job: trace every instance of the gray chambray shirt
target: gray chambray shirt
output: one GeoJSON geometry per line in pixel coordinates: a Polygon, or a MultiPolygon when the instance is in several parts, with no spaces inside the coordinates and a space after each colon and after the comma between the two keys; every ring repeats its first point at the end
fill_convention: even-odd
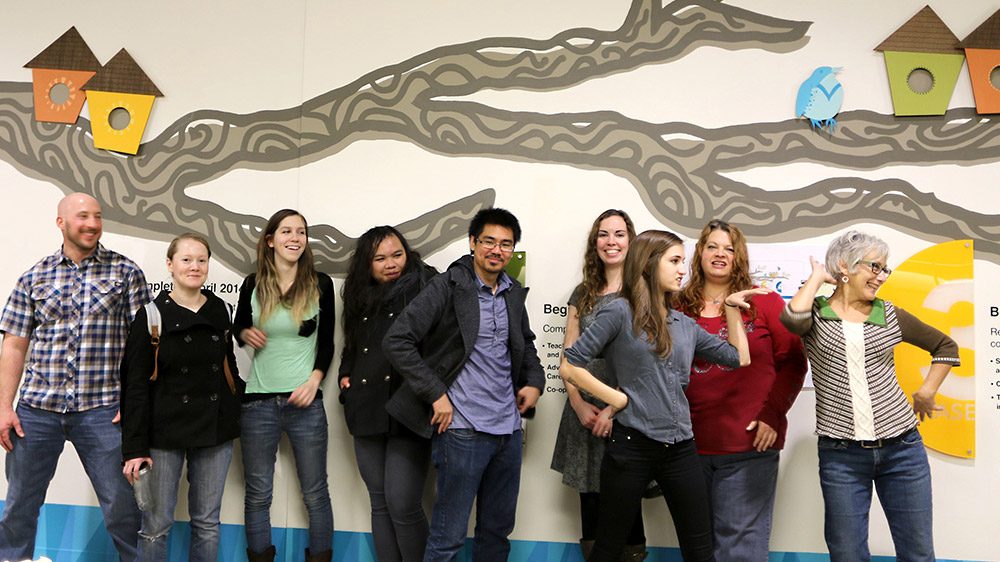
{"type": "Polygon", "coordinates": [[[668,320],[672,344],[671,352],[665,357],[658,356],[643,332],[637,336],[632,329],[633,316],[628,302],[622,298],[611,302],[596,313],[591,324],[565,353],[567,360],[575,366],[584,367],[596,357],[603,356],[608,368],[616,376],[620,388],[629,398],[629,405],[616,415],[616,420],[658,442],[672,444],[693,437],[689,405],[684,391],[690,379],[690,370],[695,355],[707,361],[730,367],[739,367],[739,354],[735,347],[702,329],[694,320],[672,309],[668,320]]]}

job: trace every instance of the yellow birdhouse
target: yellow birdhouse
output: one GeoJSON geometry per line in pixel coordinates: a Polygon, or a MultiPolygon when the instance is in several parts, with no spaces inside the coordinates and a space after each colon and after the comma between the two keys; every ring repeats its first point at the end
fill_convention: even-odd
{"type": "Polygon", "coordinates": [[[163,95],[124,48],[122,49],[90,79],[84,87],[90,107],[91,125],[95,148],[133,154],[137,153],[155,98],[163,95]]]}

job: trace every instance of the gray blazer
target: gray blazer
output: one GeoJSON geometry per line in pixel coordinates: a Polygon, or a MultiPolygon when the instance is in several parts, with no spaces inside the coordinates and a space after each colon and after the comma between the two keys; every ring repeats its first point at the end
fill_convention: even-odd
{"type": "MultiPolygon", "coordinates": [[[[479,325],[479,309],[476,280],[471,256],[464,256],[451,264],[447,270],[430,281],[424,289],[405,309],[387,333],[382,346],[387,359],[406,381],[385,406],[388,413],[416,433],[428,438],[434,433],[430,424],[431,404],[447,392],[471,354],[476,341],[479,325]]],[[[515,391],[525,386],[532,386],[544,392],[545,375],[534,345],[535,334],[531,331],[525,305],[527,290],[515,280],[505,295],[509,326],[509,345],[515,391]]],[[[532,411],[523,416],[531,418],[532,411]]]]}

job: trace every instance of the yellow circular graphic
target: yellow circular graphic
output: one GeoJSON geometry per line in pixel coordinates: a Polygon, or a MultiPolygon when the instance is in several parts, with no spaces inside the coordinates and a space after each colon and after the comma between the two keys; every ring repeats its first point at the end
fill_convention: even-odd
{"type": "MultiPolygon", "coordinates": [[[[953,368],[938,392],[937,403],[945,409],[919,426],[926,446],[941,453],[964,458],[975,458],[975,430],[973,241],[959,240],[935,245],[912,256],[898,266],[880,290],[879,295],[953,338],[960,347],[961,367],[953,368]]],[[[902,388],[912,403],[912,395],[922,384],[930,363],[928,352],[907,344],[896,346],[895,357],[897,376],[902,388]]]]}

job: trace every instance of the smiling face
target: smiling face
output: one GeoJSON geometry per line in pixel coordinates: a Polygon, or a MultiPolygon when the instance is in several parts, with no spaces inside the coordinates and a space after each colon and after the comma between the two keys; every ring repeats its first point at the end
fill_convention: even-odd
{"type": "Polygon", "coordinates": [[[510,228],[493,224],[486,224],[478,238],[470,237],[470,248],[473,252],[474,270],[483,282],[492,285],[512,257],[514,242],[514,233],[510,228]],[[501,245],[509,246],[512,251],[503,251],[501,245]],[[490,245],[495,245],[491,248],[486,247],[490,245]]]}
{"type": "MultiPolygon", "coordinates": [[[[845,266],[841,271],[848,276],[849,280],[846,284],[849,294],[855,298],[870,301],[874,300],[879,289],[889,276],[883,271],[877,275],[873,273],[871,265],[860,263],[856,265],[853,273],[849,272],[845,266]]],[[[888,256],[879,255],[877,251],[872,251],[865,255],[863,261],[876,263],[885,266],[888,256]]]]}
{"type": "Polygon", "coordinates": [[[687,272],[687,268],[685,264],[685,250],[683,244],[675,244],[667,249],[660,257],[657,270],[657,281],[661,291],[675,293],[680,291],[683,279],[687,272]]]}
{"type": "Polygon", "coordinates": [[[613,215],[602,220],[599,225],[596,240],[596,248],[598,256],[605,266],[622,264],[625,260],[629,244],[629,234],[626,222],[621,216],[613,215]]]}
{"type": "Polygon", "coordinates": [[[390,234],[379,243],[375,250],[370,266],[372,278],[379,284],[390,282],[400,277],[406,266],[407,258],[405,251],[398,237],[390,234]]]}
{"type": "Polygon", "coordinates": [[[726,231],[718,229],[711,232],[706,239],[700,258],[700,264],[705,279],[722,284],[728,284],[732,275],[735,252],[730,236],[726,231]]]}
{"type": "Polygon", "coordinates": [[[63,235],[63,252],[71,259],[77,262],[92,254],[96,248],[101,237],[103,228],[101,208],[98,202],[93,197],[83,194],[71,194],[60,201],[58,208],[58,214],[56,222],[63,235]]]}
{"type": "Polygon", "coordinates": [[[181,239],[177,243],[172,257],[167,259],[166,264],[176,286],[191,290],[199,290],[206,282],[209,269],[209,251],[203,244],[193,239],[181,239]]]}
{"type": "Polygon", "coordinates": [[[275,261],[283,261],[288,265],[296,264],[304,251],[307,243],[307,233],[304,219],[299,215],[291,215],[282,220],[273,234],[268,241],[268,246],[274,250],[275,261]]]}

